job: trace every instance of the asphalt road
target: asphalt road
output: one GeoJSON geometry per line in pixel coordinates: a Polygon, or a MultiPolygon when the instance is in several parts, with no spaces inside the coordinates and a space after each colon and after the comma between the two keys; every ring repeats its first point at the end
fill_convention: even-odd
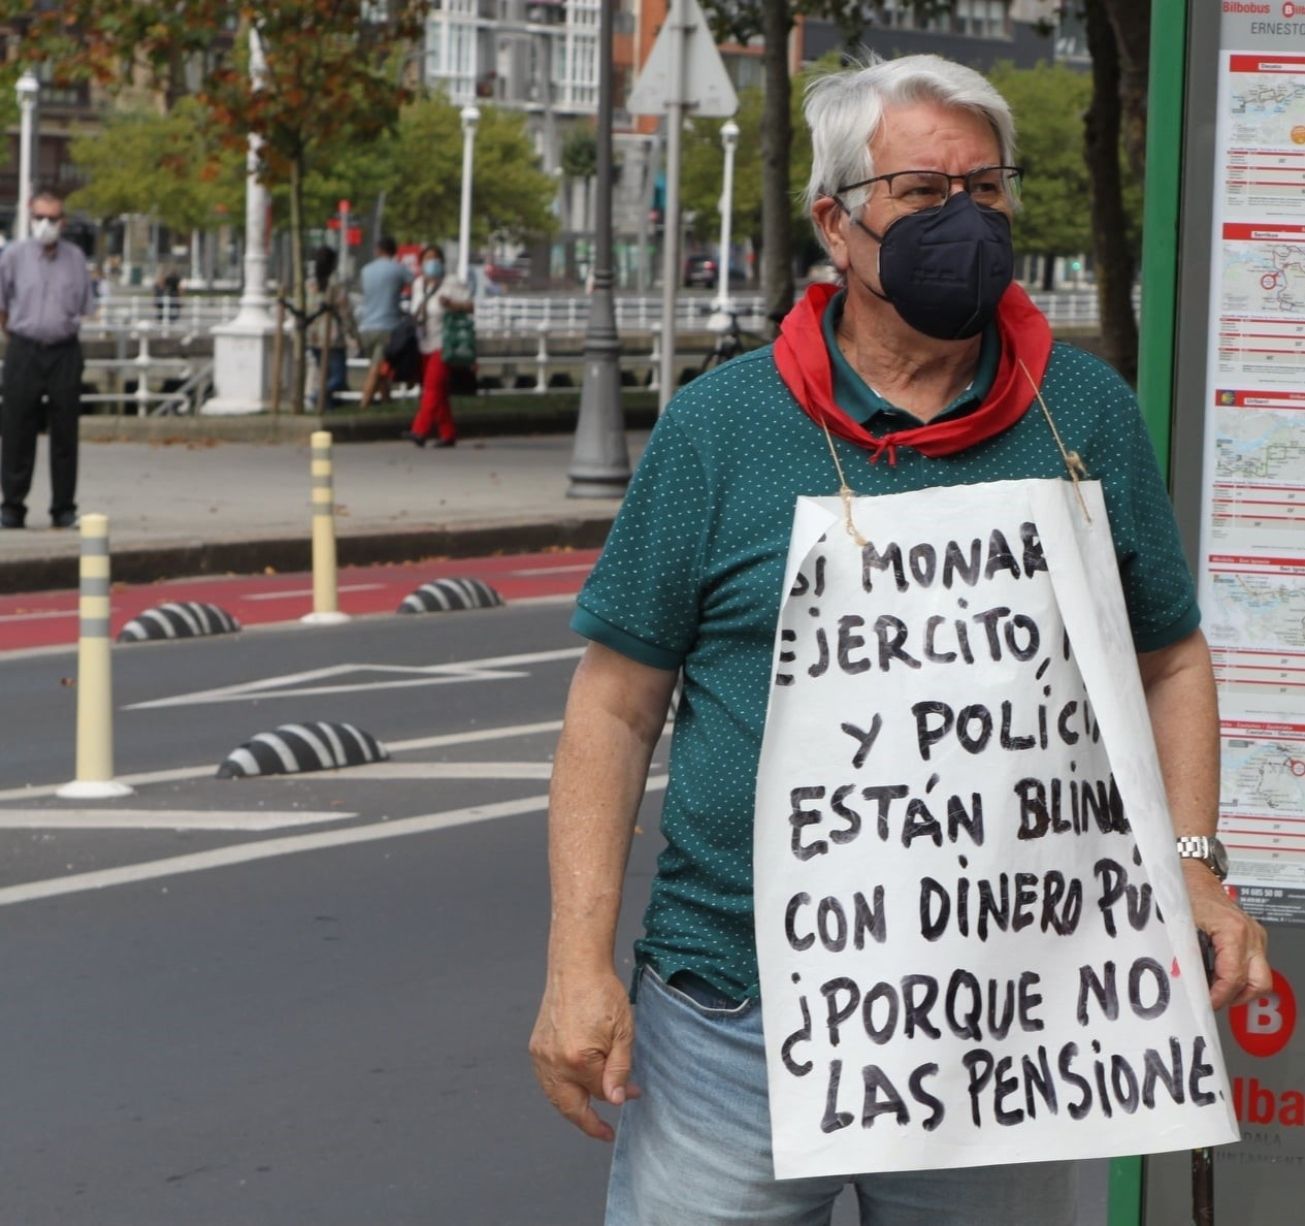
{"type": "MultiPolygon", "coordinates": [[[[364,618],[345,626],[256,628],[228,638],[114,649],[117,769],[138,791],[123,801],[76,806],[52,794],[72,774],[76,656],[66,649],[0,657],[4,717],[0,745],[0,1034],[5,1090],[0,1125],[0,1226],[577,1226],[601,1221],[607,1152],[555,1116],[535,1088],[524,1050],[540,986],[548,916],[543,797],[567,683],[579,651],[564,599],[447,616],[364,618]],[[346,719],[390,745],[391,763],[347,772],[236,781],[212,778],[214,764],[248,737],[288,721],[346,719]]],[[[640,814],[618,947],[627,959],[654,863],[660,791],[653,784],[640,814]]],[[[1102,1222],[1099,1181],[1089,1188],[1083,1226],[1102,1222]]],[[[854,1220],[842,1201],[835,1222],[854,1220]]],[[[664,745],[651,773],[665,771],[664,745]]]]}
{"type": "MultiPolygon", "coordinates": [[[[540,985],[547,912],[542,795],[567,681],[578,651],[561,604],[447,616],[366,620],[337,628],[253,630],[236,637],[114,651],[119,776],[210,766],[250,735],[293,719],[347,719],[389,743],[452,736],[456,743],[394,753],[393,761],[420,776],[221,781],[203,777],[139,785],[137,796],[96,809],[196,813],[182,828],[59,829],[69,805],[43,793],[71,773],[74,656],[66,651],[0,660],[7,719],[0,754],[0,823],[32,823],[0,829],[0,902],[7,904],[0,962],[5,1108],[0,1126],[0,1222],[30,1226],[312,1223],[574,1223],[600,1220],[606,1154],[555,1117],[534,1088],[524,1049],[540,985]],[[326,675],[275,684],[276,697],[195,700],[186,694],[323,670],[326,675]],[[321,819],[265,831],[204,828],[212,813],[321,819]],[[474,662],[542,653],[539,661],[495,667],[474,662]],[[228,866],[209,866],[217,849],[252,857],[228,866]],[[366,841],[337,842],[353,830],[366,841]]],[[[631,897],[645,890],[653,853],[650,836],[636,841],[631,897]]],[[[655,825],[658,796],[653,792],[640,825],[655,825]]]]}

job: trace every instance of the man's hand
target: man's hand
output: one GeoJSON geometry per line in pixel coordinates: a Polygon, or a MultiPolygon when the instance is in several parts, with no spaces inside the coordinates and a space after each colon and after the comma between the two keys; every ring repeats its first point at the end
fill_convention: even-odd
{"type": "Polygon", "coordinates": [[[529,1045],[536,1076],[550,1102],[559,1112],[590,1137],[611,1142],[615,1136],[612,1127],[597,1114],[591,1100],[598,1099],[618,1106],[640,1093],[630,1081],[634,1028],[633,1014],[626,991],[616,975],[609,971],[595,975],[573,976],[551,974],[529,1045]]]}
{"type": "Polygon", "coordinates": [[[1262,925],[1247,915],[1228,895],[1223,885],[1207,867],[1198,861],[1183,861],[1183,871],[1195,925],[1211,939],[1215,953],[1215,968],[1210,990],[1212,1008],[1218,1010],[1227,1005],[1243,1004],[1269,991],[1272,985],[1272,976],[1267,956],[1267,935],[1262,925]]]}

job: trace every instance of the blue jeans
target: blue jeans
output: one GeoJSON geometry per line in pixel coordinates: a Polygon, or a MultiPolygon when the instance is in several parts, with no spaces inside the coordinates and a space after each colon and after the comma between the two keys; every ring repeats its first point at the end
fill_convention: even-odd
{"type": "MultiPolygon", "coordinates": [[[[347,367],[347,353],[344,348],[332,347],[328,352],[326,390],[327,395],[326,408],[334,408],[336,394],[346,389],[348,384],[347,367]]],[[[319,369],[322,358],[321,347],[314,346],[310,350],[313,358],[319,369]]],[[[316,401],[318,383],[310,379],[309,399],[316,401]]]]}
{"type": "Polygon", "coordinates": [[[847,1183],[854,1184],[863,1226],[1072,1226],[1076,1216],[1076,1166],[1069,1162],[1054,1162],[777,1181],[773,1176],[760,1003],[733,1004],[697,983],[686,991],[666,985],[648,968],[639,981],[632,1078],[644,1093],[622,1107],[609,1185],[605,1226],[744,1226],[764,1223],[788,1226],[820,1226],[830,1221],[833,1204],[847,1183]]]}

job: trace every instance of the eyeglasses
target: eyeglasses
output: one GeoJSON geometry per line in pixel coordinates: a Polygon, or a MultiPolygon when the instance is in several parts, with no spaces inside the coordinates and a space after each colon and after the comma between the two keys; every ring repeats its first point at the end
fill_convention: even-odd
{"type": "Polygon", "coordinates": [[[994,207],[1006,200],[1018,199],[1023,168],[1011,166],[984,166],[962,175],[950,175],[943,172],[924,170],[907,170],[880,175],[855,183],[839,186],[836,190],[839,194],[884,181],[892,200],[912,212],[944,204],[951,193],[951,184],[959,181],[976,204],[994,207]]]}
{"type": "Polygon", "coordinates": [[[33,220],[45,220],[59,222],[63,220],[63,213],[53,214],[33,212],[31,215],[33,220]]]}

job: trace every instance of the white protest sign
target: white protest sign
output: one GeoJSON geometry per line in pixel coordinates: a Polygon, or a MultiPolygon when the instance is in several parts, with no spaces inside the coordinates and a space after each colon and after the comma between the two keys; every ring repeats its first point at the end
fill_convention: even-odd
{"type": "Polygon", "coordinates": [[[1090,525],[1068,481],[1020,481],[857,499],[852,513],[866,548],[847,535],[838,498],[798,499],[775,651],[773,683],[757,783],[754,855],[755,913],[777,1178],[1121,1155],[1224,1143],[1238,1134],[1140,685],[1099,484],[1082,483],[1090,525]]]}

